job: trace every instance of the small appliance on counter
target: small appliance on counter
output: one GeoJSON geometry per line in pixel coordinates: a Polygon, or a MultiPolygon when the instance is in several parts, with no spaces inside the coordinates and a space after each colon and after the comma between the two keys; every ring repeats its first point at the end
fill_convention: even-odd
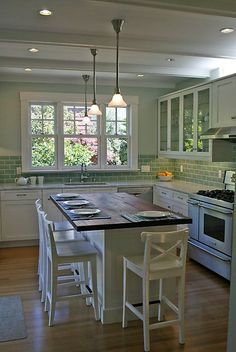
{"type": "Polygon", "coordinates": [[[190,227],[189,250],[189,257],[195,260],[215,272],[227,279],[230,280],[230,276],[232,249],[233,216],[235,189],[235,171],[227,171],[225,171],[224,180],[224,189],[204,190],[200,190],[196,193],[191,195],[188,201],[188,214],[192,219],[192,224],[188,226],[190,227]]]}

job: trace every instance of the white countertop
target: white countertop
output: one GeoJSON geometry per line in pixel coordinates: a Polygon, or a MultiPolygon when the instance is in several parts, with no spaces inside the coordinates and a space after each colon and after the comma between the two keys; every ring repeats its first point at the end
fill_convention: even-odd
{"type": "Polygon", "coordinates": [[[126,181],[110,182],[98,183],[94,182],[74,183],[69,184],[59,183],[45,183],[42,185],[35,185],[33,186],[29,185],[21,186],[14,183],[0,183],[0,191],[7,190],[20,190],[18,189],[31,190],[51,189],[60,188],[95,188],[118,187],[143,187],[148,186],[152,187],[155,183],[154,181],[146,180],[136,180],[134,181],[126,181]]]}
{"type": "Polygon", "coordinates": [[[133,181],[127,181],[109,182],[102,184],[96,183],[92,183],[86,184],[86,182],[82,184],[79,183],[77,184],[66,185],[61,183],[46,183],[42,185],[37,185],[33,186],[29,185],[24,186],[20,186],[13,183],[4,183],[0,184],[0,190],[17,190],[21,189],[28,190],[37,190],[46,189],[65,188],[95,188],[117,187],[144,187],[157,185],[157,186],[187,193],[194,193],[201,189],[212,189],[212,187],[205,185],[188,182],[177,180],[173,180],[168,182],[144,180],[137,180],[133,181]]]}

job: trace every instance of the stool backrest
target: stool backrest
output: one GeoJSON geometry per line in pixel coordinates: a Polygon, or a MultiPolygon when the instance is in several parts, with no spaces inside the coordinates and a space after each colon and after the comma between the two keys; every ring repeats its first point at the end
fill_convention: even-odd
{"type": "Polygon", "coordinates": [[[184,270],[185,266],[187,251],[187,244],[189,231],[187,227],[183,229],[174,231],[166,232],[145,232],[141,233],[141,239],[145,242],[144,257],[144,270],[147,276],[150,270],[152,264],[157,264],[158,269],[158,263],[165,263],[173,261],[178,265],[178,268],[182,268],[184,270]]]}
{"type": "Polygon", "coordinates": [[[42,208],[42,204],[40,199],[37,199],[35,202],[36,210],[38,208],[42,208]]]}
{"type": "Polygon", "coordinates": [[[54,238],[53,233],[53,222],[48,220],[47,217],[47,213],[46,215],[45,211],[42,217],[43,221],[44,233],[46,246],[48,254],[49,254],[52,259],[56,257],[57,255],[56,247],[54,238]]]}
{"type": "Polygon", "coordinates": [[[41,200],[39,199],[38,198],[35,202],[35,204],[37,212],[38,221],[39,235],[39,239],[42,240],[43,232],[43,226],[41,213],[43,212],[42,207],[41,200]]]}

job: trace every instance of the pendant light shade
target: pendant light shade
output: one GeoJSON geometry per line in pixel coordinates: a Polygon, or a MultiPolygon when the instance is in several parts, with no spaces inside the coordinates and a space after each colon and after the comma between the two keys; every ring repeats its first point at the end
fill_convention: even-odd
{"type": "Polygon", "coordinates": [[[90,76],[88,75],[82,75],[82,77],[85,83],[85,110],[84,117],[82,121],[83,124],[87,124],[87,125],[91,123],[91,121],[88,115],[87,108],[87,83],[89,79],[90,76]]]}
{"type": "Polygon", "coordinates": [[[89,110],[88,113],[89,117],[90,115],[94,115],[101,116],[102,114],[96,101],[96,79],[95,62],[95,57],[97,54],[97,50],[95,49],[90,49],[91,53],[93,56],[93,100],[92,105],[89,110]]]}
{"type": "Polygon", "coordinates": [[[124,25],[124,20],[120,19],[115,19],[111,21],[115,32],[116,32],[116,78],[116,85],[115,89],[114,94],[111,101],[109,102],[108,106],[111,107],[126,107],[127,105],[128,104],[124,101],[122,96],[120,92],[119,83],[119,34],[122,29],[123,23],[124,25]]]}

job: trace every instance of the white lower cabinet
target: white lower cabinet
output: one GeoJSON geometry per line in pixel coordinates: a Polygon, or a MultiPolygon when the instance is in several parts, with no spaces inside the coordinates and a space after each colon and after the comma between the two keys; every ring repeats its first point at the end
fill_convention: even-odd
{"type": "Polygon", "coordinates": [[[188,204],[187,202],[188,198],[188,194],[181,192],[172,190],[162,187],[155,185],[153,188],[153,204],[154,204],[185,216],[188,216],[188,204]]]}
{"type": "Polygon", "coordinates": [[[112,187],[112,186],[110,187],[103,187],[95,188],[91,188],[91,193],[107,192],[117,192],[117,187],[112,187]]]}
{"type": "Polygon", "coordinates": [[[172,191],[161,187],[154,186],[153,189],[153,204],[154,204],[167,209],[172,210],[172,191]]]}
{"type": "Polygon", "coordinates": [[[34,240],[38,238],[38,228],[37,215],[35,205],[35,200],[41,197],[41,191],[35,191],[24,190],[20,191],[1,191],[1,209],[2,231],[2,241],[34,240]]]}

